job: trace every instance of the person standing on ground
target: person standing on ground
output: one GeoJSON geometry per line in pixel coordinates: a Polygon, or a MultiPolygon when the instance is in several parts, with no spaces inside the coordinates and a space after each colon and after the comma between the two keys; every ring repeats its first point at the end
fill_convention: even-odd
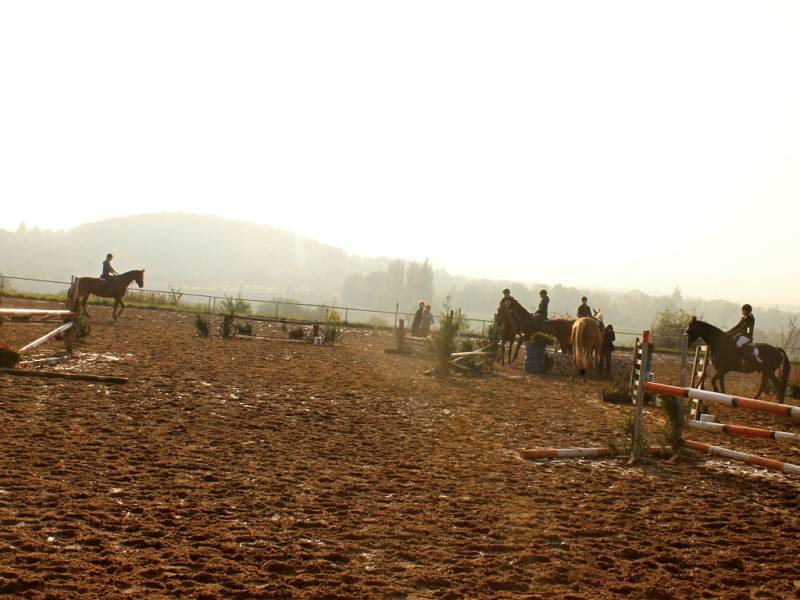
{"type": "Polygon", "coordinates": [[[605,376],[610,379],[611,373],[612,355],[615,349],[614,342],[616,338],[613,326],[610,324],[603,329],[602,360],[605,367],[605,376]]]}
{"type": "Polygon", "coordinates": [[[424,309],[420,326],[419,331],[419,337],[429,337],[431,330],[434,320],[431,310],[432,310],[431,304],[426,304],[424,309]]]}
{"type": "Polygon", "coordinates": [[[583,296],[581,299],[581,303],[577,309],[577,317],[579,318],[588,317],[592,317],[592,312],[591,308],[587,303],[587,297],[583,296]]]}
{"type": "Polygon", "coordinates": [[[418,308],[414,316],[411,327],[411,336],[417,337],[419,333],[420,326],[422,321],[424,310],[426,303],[424,300],[420,300],[418,304],[418,308]]]}

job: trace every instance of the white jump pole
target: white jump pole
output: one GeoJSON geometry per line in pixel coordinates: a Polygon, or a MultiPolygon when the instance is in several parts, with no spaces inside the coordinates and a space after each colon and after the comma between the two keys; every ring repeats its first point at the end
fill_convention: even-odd
{"type": "Polygon", "coordinates": [[[0,309],[0,316],[19,317],[32,317],[36,316],[74,318],[77,314],[69,310],[28,309],[5,308],[7,309],[0,309]]]}
{"type": "Polygon", "coordinates": [[[71,321],[64,324],[54,330],[34,341],[19,349],[18,352],[22,354],[43,344],[57,335],[67,330],[73,326],[74,322],[71,321]]]}

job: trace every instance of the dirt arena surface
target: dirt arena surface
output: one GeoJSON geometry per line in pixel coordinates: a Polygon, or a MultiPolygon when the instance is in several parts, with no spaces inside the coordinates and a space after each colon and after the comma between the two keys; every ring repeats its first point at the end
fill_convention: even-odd
{"type": "MultiPolygon", "coordinates": [[[[63,369],[132,378],[128,385],[0,377],[0,596],[27,598],[503,598],[800,598],[800,478],[702,457],[629,466],[622,459],[531,462],[519,459],[517,448],[595,446],[623,438],[621,425],[633,407],[600,403],[601,382],[574,383],[563,377],[523,375],[518,365],[484,378],[457,376],[445,381],[424,374],[429,361],[383,353],[393,342],[389,335],[348,329],[340,345],[317,347],[284,339],[196,338],[191,315],[127,309],[117,327],[110,322],[110,309],[94,307],[92,332],[63,369]]],[[[800,448],[697,434],[691,437],[800,463],[800,448]]],[[[766,416],[718,409],[719,420],[794,431],[800,428],[766,416]]],[[[18,346],[45,332],[42,326],[3,324],[0,339],[18,346]]],[[[677,382],[677,360],[658,356],[655,365],[658,381],[677,382]]],[[[752,378],[730,378],[729,392],[752,394],[757,382],[752,378]]],[[[661,424],[659,408],[647,408],[647,428],[655,436],[661,424]]],[[[285,332],[258,324],[255,335],[285,337],[285,332]]]]}

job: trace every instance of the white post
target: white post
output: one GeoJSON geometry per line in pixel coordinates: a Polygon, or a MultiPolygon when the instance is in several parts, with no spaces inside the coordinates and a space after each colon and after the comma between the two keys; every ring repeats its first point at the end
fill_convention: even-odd
{"type": "Polygon", "coordinates": [[[642,426],[644,399],[644,384],[649,375],[651,364],[651,334],[649,330],[643,332],[641,345],[642,355],[636,392],[636,411],[634,421],[634,426],[631,459],[632,462],[638,461],[642,454],[643,439],[642,432],[642,426]]]}

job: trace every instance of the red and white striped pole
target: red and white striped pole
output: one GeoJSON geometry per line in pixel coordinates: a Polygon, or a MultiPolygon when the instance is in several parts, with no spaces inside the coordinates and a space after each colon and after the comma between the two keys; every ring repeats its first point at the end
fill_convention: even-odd
{"type": "Polygon", "coordinates": [[[768,413],[800,420],[800,407],[792,406],[749,398],[745,398],[716,392],[691,388],[684,388],[676,386],[646,381],[643,388],[648,391],[670,395],[708,401],[730,406],[768,413]]]}
{"type": "Polygon", "coordinates": [[[789,474],[800,475],[800,465],[796,465],[737,451],[722,447],[690,440],[684,440],[684,447],[713,455],[743,462],[752,465],[772,470],[789,474]]]}
{"type": "Polygon", "coordinates": [[[791,441],[796,442],[800,441],[800,435],[794,433],[743,426],[693,420],[688,420],[686,425],[690,428],[717,433],[723,433],[734,436],[739,436],[777,441],[791,441]]]}
{"type": "MultiPolygon", "coordinates": [[[[596,457],[615,456],[623,453],[619,450],[605,447],[601,448],[566,448],[558,449],[554,448],[536,449],[520,449],[519,453],[522,458],[529,459],[568,458],[589,458],[596,457]]],[[[671,451],[670,447],[660,446],[652,446],[643,450],[651,454],[662,454],[671,451]]]]}

